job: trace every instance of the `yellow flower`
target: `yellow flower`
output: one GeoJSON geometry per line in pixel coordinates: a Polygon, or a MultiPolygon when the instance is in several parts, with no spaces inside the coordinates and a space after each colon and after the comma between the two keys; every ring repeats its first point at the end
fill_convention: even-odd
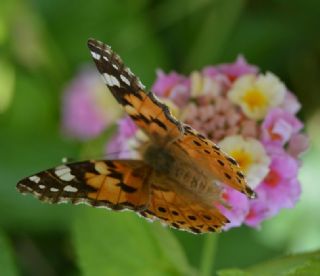
{"type": "Polygon", "coordinates": [[[223,150],[233,157],[239,164],[242,170],[246,175],[247,180],[249,186],[253,189],[258,186],[268,173],[269,169],[270,159],[266,153],[264,148],[262,144],[257,140],[253,138],[245,138],[239,135],[235,135],[233,136],[229,136],[223,139],[219,144],[223,150]]]}
{"type": "Polygon", "coordinates": [[[280,81],[278,77],[268,71],[265,75],[261,74],[257,76],[250,74],[245,75],[241,77],[236,80],[228,93],[229,99],[234,103],[240,105],[243,111],[249,118],[258,120],[264,118],[269,110],[271,108],[279,105],[283,102],[286,91],[284,84],[280,81]]]}

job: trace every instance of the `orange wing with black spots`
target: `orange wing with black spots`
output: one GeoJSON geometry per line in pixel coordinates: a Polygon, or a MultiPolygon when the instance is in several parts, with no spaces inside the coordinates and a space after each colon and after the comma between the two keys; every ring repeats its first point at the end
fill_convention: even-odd
{"type": "Polygon", "coordinates": [[[195,160],[204,170],[211,174],[219,180],[233,188],[245,194],[250,198],[255,198],[255,193],[247,184],[245,177],[240,168],[237,162],[231,157],[225,153],[213,142],[205,137],[201,134],[188,125],[184,125],[184,133],[183,137],[176,141],[175,145],[181,148],[189,155],[191,159],[195,160]]]}
{"type": "Polygon", "coordinates": [[[144,211],[140,212],[140,214],[148,219],[155,220],[159,220],[163,223],[177,229],[191,232],[197,234],[211,232],[220,232],[222,227],[229,222],[227,218],[223,216],[217,208],[205,205],[200,202],[193,202],[188,198],[186,198],[180,194],[172,190],[165,190],[152,186],[151,187],[150,207],[144,211]]]}
{"type": "Polygon", "coordinates": [[[144,87],[139,79],[133,74],[129,68],[125,66],[121,59],[117,54],[113,52],[109,46],[99,41],[93,39],[89,39],[88,46],[94,61],[105,83],[115,98],[124,108],[128,115],[132,118],[139,128],[143,130],[152,139],[160,144],[166,144],[166,143],[176,139],[182,135],[182,130],[181,123],[173,117],[166,105],[159,101],[155,95],[151,92],[147,93],[144,89],[144,87]]]}
{"type": "Polygon", "coordinates": [[[74,204],[85,203],[97,207],[107,207],[116,210],[120,210],[125,208],[137,211],[145,209],[149,202],[149,192],[148,179],[150,172],[150,168],[141,161],[135,160],[117,160],[113,161],[89,161],[67,164],[62,165],[39,173],[24,179],[20,181],[17,185],[18,190],[23,193],[30,193],[43,201],[51,203],[70,202],[74,204]]]}

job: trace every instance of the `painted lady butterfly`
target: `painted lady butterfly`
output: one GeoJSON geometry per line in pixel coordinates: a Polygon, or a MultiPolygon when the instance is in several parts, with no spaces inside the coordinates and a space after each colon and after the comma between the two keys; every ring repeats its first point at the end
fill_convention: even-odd
{"type": "Polygon", "coordinates": [[[220,195],[221,187],[215,180],[219,180],[251,198],[255,198],[255,193],[247,186],[245,178],[236,161],[225,153],[215,144],[206,138],[191,127],[177,120],[170,112],[167,106],[163,103],[151,92],[146,92],[141,82],[123,63],[119,56],[112,51],[110,47],[98,41],[90,39],[88,45],[95,63],[106,84],[113,95],[140,129],[148,136],[149,141],[144,143],[139,149],[143,160],[96,160],[65,164],[39,173],[22,180],[17,184],[18,190],[23,193],[30,193],[43,201],[51,203],[70,202],[75,204],[86,203],[96,207],[106,207],[114,210],[129,209],[151,220],[158,220],[177,229],[189,231],[193,233],[200,233],[220,231],[223,226],[228,223],[228,219],[220,212],[216,206],[221,203],[220,195]]]}

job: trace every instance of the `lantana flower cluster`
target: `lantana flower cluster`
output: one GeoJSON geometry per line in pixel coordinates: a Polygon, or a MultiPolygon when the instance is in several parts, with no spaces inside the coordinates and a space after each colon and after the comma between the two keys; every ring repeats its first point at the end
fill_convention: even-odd
{"type": "MultiPolygon", "coordinates": [[[[224,185],[222,197],[232,208],[220,206],[222,212],[232,222],[227,225],[226,229],[244,224],[253,227],[258,227],[262,221],[275,215],[283,208],[292,208],[298,201],[301,191],[298,175],[300,164],[299,157],[306,149],[308,145],[308,139],[302,132],[303,124],[296,116],[301,106],[294,94],[290,92],[281,80],[271,72],[261,73],[257,67],[249,64],[241,55],[234,63],[206,67],[201,71],[192,72],[190,76],[186,76],[173,72],[167,74],[159,69],[152,91],[170,107],[173,114],[180,120],[196,129],[220,146],[223,150],[236,159],[247,178],[248,184],[257,194],[257,198],[252,200],[235,190],[224,185]]],[[[64,103],[65,107],[64,126],[70,133],[81,138],[93,138],[109,126],[109,122],[119,115],[111,111],[115,107],[106,106],[101,109],[106,102],[110,95],[96,93],[85,87],[79,82],[78,87],[74,84],[66,91],[64,103]],[[83,126],[87,120],[89,125],[83,126]]],[[[129,117],[125,115],[117,122],[118,128],[116,133],[106,145],[106,155],[117,153],[117,158],[136,158],[138,154],[134,150],[139,142],[141,133],[129,117]]],[[[97,88],[102,82],[97,80],[97,84],[92,86],[97,88]]],[[[85,79],[82,74],[80,78],[85,84],[85,79]]]]}

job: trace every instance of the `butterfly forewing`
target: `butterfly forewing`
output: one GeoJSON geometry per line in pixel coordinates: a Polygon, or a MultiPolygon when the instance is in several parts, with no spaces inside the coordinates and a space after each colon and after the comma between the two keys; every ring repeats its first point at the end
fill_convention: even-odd
{"type": "Polygon", "coordinates": [[[224,183],[241,192],[246,195],[250,198],[254,198],[256,196],[254,191],[247,185],[245,177],[240,168],[237,162],[231,157],[225,153],[213,142],[208,139],[199,133],[191,127],[187,125],[184,125],[184,135],[176,143],[177,146],[182,148],[193,160],[197,160],[198,163],[202,168],[210,173],[224,183]]]}
{"type": "Polygon", "coordinates": [[[139,79],[133,74],[129,68],[125,66],[119,56],[112,51],[111,48],[102,42],[91,39],[88,42],[88,46],[91,52],[94,61],[105,83],[119,103],[123,106],[125,110],[138,126],[141,129],[154,140],[164,143],[174,140],[181,136],[182,130],[181,123],[175,118],[171,114],[167,106],[164,104],[151,92],[147,93],[144,88],[139,79]]]}
{"type": "Polygon", "coordinates": [[[108,207],[117,210],[125,208],[136,210],[143,210],[149,202],[149,193],[148,180],[150,168],[141,161],[131,160],[115,160],[113,161],[88,161],[61,165],[55,168],[44,171],[24,179],[19,182],[17,186],[20,192],[33,194],[41,200],[46,202],[55,203],[69,201],[75,204],[80,203],[87,203],[93,206],[108,207]]]}

